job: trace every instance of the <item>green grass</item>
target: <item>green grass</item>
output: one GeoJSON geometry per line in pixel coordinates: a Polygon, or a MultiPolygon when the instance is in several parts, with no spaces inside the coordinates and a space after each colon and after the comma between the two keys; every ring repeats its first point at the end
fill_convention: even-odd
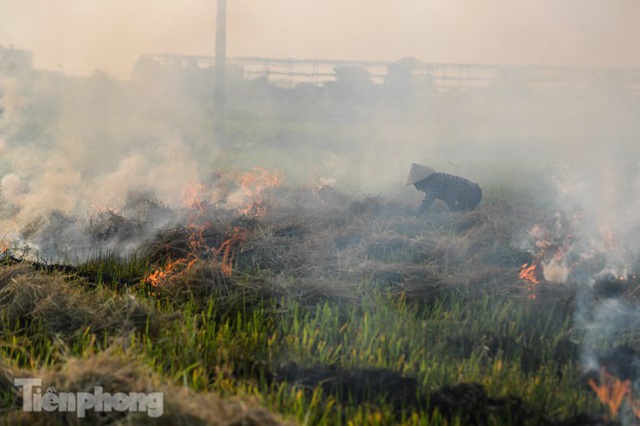
{"type": "MultiPolygon", "coordinates": [[[[426,394],[443,386],[464,382],[483,383],[491,396],[517,395],[529,406],[557,418],[564,418],[581,413],[602,414],[601,407],[580,381],[572,359],[554,358],[554,351],[570,332],[570,321],[558,313],[516,300],[506,300],[491,295],[470,302],[461,294],[437,301],[430,307],[413,306],[403,298],[392,298],[378,291],[366,296],[361,304],[334,305],[328,302],[305,308],[294,300],[274,301],[273,307],[246,311],[220,321],[216,316],[216,302],[211,298],[203,311],[196,309],[194,304],[185,304],[179,312],[180,319],[172,322],[157,338],[144,333],[132,334],[125,344],[111,339],[109,333],[99,336],[86,330],[73,337],[73,345],[50,339],[39,324],[4,326],[6,318],[2,316],[4,344],[0,348],[3,358],[26,369],[56,364],[68,355],[81,357],[86,353],[104,350],[111,345],[121,345],[123,351],[141,355],[149,366],[171,383],[189,387],[195,391],[215,391],[224,396],[257,396],[265,406],[295,420],[311,424],[330,423],[343,415],[354,425],[379,419],[381,425],[393,417],[392,409],[384,404],[367,406],[337,406],[334,397],[316,389],[309,395],[284,383],[270,385],[258,371],[247,373],[258,362],[277,367],[283,360],[303,366],[330,365],[346,369],[374,367],[388,369],[417,378],[421,390],[426,394]],[[244,369],[245,375],[234,375],[238,369],[244,369]]],[[[442,424],[434,413],[407,413],[407,424],[442,424]]],[[[158,303],[155,308],[162,314],[176,313],[175,307],[158,303]]]]}
{"type": "MultiPolygon", "coordinates": [[[[483,293],[474,287],[475,283],[446,286],[434,292],[404,292],[401,287],[377,281],[374,275],[346,275],[353,297],[318,297],[309,299],[299,294],[310,289],[295,276],[275,277],[238,260],[236,266],[246,265],[226,281],[220,278],[209,292],[203,293],[178,286],[179,293],[167,293],[144,284],[142,279],[155,267],[137,257],[123,259],[111,253],[78,265],[72,277],[62,278],[50,271],[14,275],[0,284],[0,358],[4,367],[34,372],[61,367],[71,358],[88,359],[93,355],[110,352],[143,362],[165,385],[185,388],[197,394],[215,393],[223,397],[252,401],[298,424],[352,424],[463,425],[468,420],[462,415],[445,415],[429,407],[429,399],[444,387],[467,383],[480,383],[491,398],[518,397],[531,413],[528,424],[537,424],[542,416],[557,421],[581,414],[602,417],[608,414],[592,391],[588,390],[576,364],[581,336],[573,322],[570,299],[552,296],[530,301],[518,287],[521,283],[505,280],[510,274],[497,275],[483,293]],[[387,371],[415,380],[417,402],[399,414],[391,393],[388,397],[344,394],[317,383],[310,387],[283,380],[281,372],[293,365],[300,369],[331,368],[338,372],[387,371]],[[86,322],[76,330],[51,321],[51,317],[75,309],[87,316],[86,322]],[[15,304],[22,291],[35,297],[16,318],[15,304]],[[288,291],[276,290],[284,278],[288,291]],[[10,287],[11,278],[26,285],[10,287]],[[265,296],[265,282],[275,290],[265,296]]],[[[380,243],[379,249],[364,250],[365,256],[390,265],[426,267],[443,260],[434,254],[438,246],[454,247],[477,238],[494,238],[494,243],[477,245],[484,250],[493,250],[499,244],[516,253],[503,237],[504,228],[481,233],[476,229],[502,217],[493,205],[471,218],[480,222],[466,226],[467,217],[435,212],[431,219],[390,221],[381,217],[364,221],[355,216],[333,224],[333,232],[362,229],[372,240],[380,243]],[[396,242],[397,238],[429,238],[437,243],[434,247],[385,245],[385,237],[396,242]]],[[[436,277],[473,273],[455,259],[438,266],[436,277]]],[[[498,412],[489,415],[489,424],[516,424],[498,412]]],[[[492,200],[504,203],[502,192],[491,188],[492,200]]],[[[512,266],[499,265],[507,272],[518,268],[515,259],[512,266]]],[[[480,269],[492,260],[473,261],[480,269]]],[[[198,276],[195,282],[206,285],[206,275],[198,276]]],[[[10,391],[0,388],[6,402],[10,391]]]]}

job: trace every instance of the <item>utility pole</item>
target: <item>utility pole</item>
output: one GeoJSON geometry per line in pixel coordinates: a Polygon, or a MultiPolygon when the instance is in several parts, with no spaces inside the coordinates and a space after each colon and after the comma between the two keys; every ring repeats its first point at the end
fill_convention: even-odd
{"type": "Polygon", "coordinates": [[[214,101],[214,117],[215,133],[217,141],[222,144],[226,144],[225,127],[224,122],[225,114],[226,92],[226,0],[217,0],[217,8],[215,52],[214,101]]]}

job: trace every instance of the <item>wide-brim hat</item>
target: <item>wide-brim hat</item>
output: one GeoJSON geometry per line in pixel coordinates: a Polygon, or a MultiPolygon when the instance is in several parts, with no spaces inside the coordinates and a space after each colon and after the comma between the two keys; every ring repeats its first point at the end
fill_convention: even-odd
{"type": "Polygon", "coordinates": [[[410,185],[420,181],[434,174],[435,170],[429,167],[415,163],[413,163],[410,170],[409,175],[406,181],[405,185],[410,185]]]}

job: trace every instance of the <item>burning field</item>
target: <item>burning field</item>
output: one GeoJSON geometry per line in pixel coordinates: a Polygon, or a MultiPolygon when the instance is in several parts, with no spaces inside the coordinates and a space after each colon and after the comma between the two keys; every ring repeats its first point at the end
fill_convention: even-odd
{"type": "MultiPolygon", "coordinates": [[[[21,79],[0,79],[0,398],[2,419],[8,424],[83,424],[75,412],[44,404],[48,398],[100,389],[111,394],[127,392],[157,396],[147,410],[87,410],[86,419],[91,424],[162,424],[640,425],[640,171],[632,149],[594,148],[586,162],[562,163],[571,143],[595,129],[563,124],[555,113],[546,112],[558,99],[538,94],[500,104],[500,90],[469,92],[466,95],[429,92],[429,99],[370,106],[377,97],[341,99],[350,94],[334,88],[319,102],[321,89],[288,90],[243,81],[230,98],[225,130],[228,140],[213,147],[210,100],[193,87],[163,87],[159,75],[149,81],[115,82],[99,73],[86,79],[35,73],[21,79]],[[484,197],[475,211],[449,212],[445,204],[437,201],[425,215],[416,215],[420,194],[411,187],[402,187],[407,166],[420,158],[434,159],[439,170],[463,170],[482,185],[484,197]],[[501,142],[510,127],[504,124],[524,119],[514,141],[501,142]],[[15,384],[28,379],[41,380],[33,396],[15,384]],[[490,99],[500,113],[485,112],[481,99],[490,99]],[[528,116],[523,106],[538,105],[528,116]]],[[[606,107],[618,112],[616,124],[638,114],[620,114],[635,98],[606,107]]],[[[579,112],[565,104],[568,124],[579,112]]]]}
{"type": "MultiPolygon", "coordinates": [[[[211,183],[186,186],[179,209],[168,207],[150,192],[130,192],[122,209],[98,209],[84,221],[58,212],[45,215],[21,229],[19,243],[5,245],[0,272],[0,304],[2,315],[2,382],[3,415],[11,422],[76,423],[75,413],[25,413],[22,393],[12,384],[15,377],[39,377],[47,386],[72,392],[98,385],[109,391],[163,392],[165,424],[361,424],[538,424],[559,425],[634,424],[640,416],[640,355],[633,350],[638,345],[637,275],[635,258],[621,276],[608,266],[607,252],[579,233],[580,215],[544,209],[539,199],[510,202],[508,185],[488,187],[484,203],[475,211],[454,214],[439,204],[426,216],[416,217],[412,201],[369,195],[352,196],[330,185],[287,186],[279,172],[256,167],[240,175],[216,175],[211,183]],[[67,234],[103,251],[85,258],[71,257],[67,234]]],[[[105,423],[144,421],[140,413],[91,413],[88,420],[105,423]]],[[[599,243],[622,252],[628,247],[604,228],[599,243]]]]}

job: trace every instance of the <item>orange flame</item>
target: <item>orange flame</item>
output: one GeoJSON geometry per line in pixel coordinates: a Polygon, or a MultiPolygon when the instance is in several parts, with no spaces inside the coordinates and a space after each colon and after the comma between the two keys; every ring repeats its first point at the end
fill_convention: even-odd
{"type": "Polygon", "coordinates": [[[280,185],[282,180],[280,173],[272,173],[260,167],[254,167],[252,171],[242,174],[239,179],[242,193],[245,200],[244,205],[238,210],[240,214],[244,216],[257,217],[265,215],[267,209],[265,203],[267,190],[271,189],[280,185]]]}
{"type": "Polygon", "coordinates": [[[186,186],[182,191],[182,200],[183,206],[199,211],[204,210],[205,205],[205,201],[202,194],[204,191],[204,185],[200,183],[193,183],[186,186]]]}
{"type": "Polygon", "coordinates": [[[227,239],[216,248],[209,248],[206,243],[204,235],[205,226],[191,226],[191,235],[188,242],[189,252],[185,257],[173,261],[169,260],[165,266],[156,269],[143,278],[143,282],[151,285],[155,287],[161,287],[169,281],[184,274],[192,268],[197,262],[201,260],[204,252],[208,252],[214,255],[215,258],[219,258],[218,265],[222,274],[226,276],[231,276],[233,272],[233,262],[237,245],[245,241],[248,234],[248,229],[238,226],[234,227],[233,231],[227,239]]]}
{"type": "Polygon", "coordinates": [[[530,282],[536,284],[540,281],[536,278],[535,274],[537,266],[536,264],[530,264],[526,263],[522,265],[521,270],[519,274],[519,279],[523,279],[530,282]]]}
{"type": "Polygon", "coordinates": [[[633,412],[636,418],[640,418],[640,403],[634,399],[632,395],[630,381],[626,380],[623,381],[608,372],[603,368],[601,371],[602,384],[598,385],[593,379],[588,379],[588,384],[594,391],[602,403],[608,406],[613,418],[617,418],[619,409],[623,402],[626,402],[633,412]]]}
{"type": "Polygon", "coordinates": [[[566,249],[563,245],[556,247],[550,232],[547,228],[536,223],[527,233],[534,245],[535,251],[533,254],[533,259],[531,263],[525,263],[521,266],[519,274],[519,279],[524,280],[529,299],[533,300],[537,299],[537,285],[542,281],[538,278],[542,268],[546,265],[544,260],[549,252],[555,250],[554,259],[557,262],[564,257],[566,249]]]}
{"type": "Polygon", "coordinates": [[[536,224],[530,229],[528,233],[530,237],[534,240],[534,244],[542,256],[545,252],[549,249],[551,245],[549,238],[549,231],[538,224],[536,224]]]}
{"type": "Polygon", "coordinates": [[[221,245],[216,251],[216,254],[222,254],[222,258],[220,261],[220,269],[224,276],[231,276],[232,272],[232,264],[234,256],[234,246],[244,241],[248,233],[247,228],[238,227],[234,227],[234,230],[231,236],[225,241],[221,245]]]}
{"type": "Polygon", "coordinates": [[[200,226],[193,225],[189,225],[188,228],[190,231],[190,235],[188,243],[190,254],[196,255],[207,249],[204,234],[205,229],[206,225],[198,225],[200,226]]]}
{"type": "MultiPolygon", "coordinates": [[[[169,260],[165,266],[158,268],[146,276],[142,281],[156,287],[160,287],[169,280],[185,273],[204,257],[213,256],[217,260],[221,273],[226,276],[231,276],[233,271],[233,263],[236,247],[247,239],[248,229],[239,226],[235,227],[226,240],[217,247],[211,247],[206,244],[204,233],[207,225],[189,225],[190,237],[188,243],[189,253],[183,258],[173,261],[169,260]]],[[[244,216],[257,217],[266,214],[266,207],[265,203],[267,190],[280,185],[282,179],[279,173],[273,173],[258,167],[254,167],[253,171],[240,176],[239,180],[243,199],[242,207],[237,211],[244,216]]],[[[198,182],[184,188],[182,195],[184,206],[193,210],[196,217],[191,217],[192,222],[201,217],[206,207],[206,200],[204,196],[204,186],[198,182]]]]}
{"type": "Polygon", "coordinates": [[[528,294],[528,299],[534,300],[537,298],[536,293],[536,286],[540,281],[536,276],[537,263],[533,263],[530,265],[526,263],[522,265],[519,275],[519,279],[527,281],[526,287],[528,294]]]}
{"type": "Polygon", "coordinates": [[[197,262],[197,258],[194,256],[187,256],[187,257],[173,261],[169,260],[165,266],[155,270],[143,279],[143,282],[151,285],[155,287],[160,287],[170,279],[174,278],[183,274],[187,271],[197,262]]]}

